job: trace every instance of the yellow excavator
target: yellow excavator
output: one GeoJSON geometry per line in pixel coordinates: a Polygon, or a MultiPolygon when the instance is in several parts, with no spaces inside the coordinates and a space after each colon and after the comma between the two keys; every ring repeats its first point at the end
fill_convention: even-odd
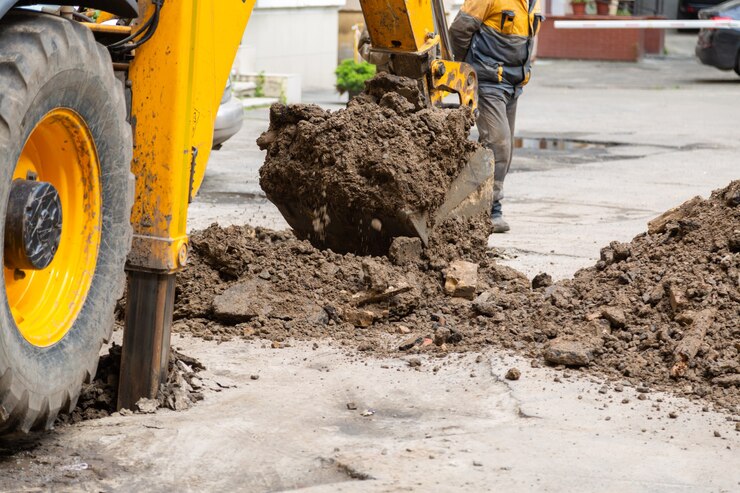
{"type": "MultiPolygon", "coordinates": [[[[125,294],[125,323],[118,408],[132,408],[140,397],[155,397],[167,369],[176,273],[186,267],[188,257],[187,208],[202,183],[212,144],[215,116],[238,46],[256,0],[73,0],[42,9],[28,1],[0,0],[0,214],[3,218],[4,265],[0,307],[0,431],[50,429],[58,413],[73,409],[83,383],[94,376],[101,346],[111,336],[116,303],[125,294]]],[[[374,50],[391,59],[394,72],[417,80],[430,106],[441,105],[446,94],[457,93],[461,104],[476,110],[477,76],[470,66],[452,60],[441,0],[362,0],[362,7],[374,50]]]]}

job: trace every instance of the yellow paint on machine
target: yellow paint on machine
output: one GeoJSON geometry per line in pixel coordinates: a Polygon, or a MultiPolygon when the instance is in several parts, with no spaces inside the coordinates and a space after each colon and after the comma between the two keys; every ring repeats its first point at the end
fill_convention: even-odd
{"type": "Polygon", "coordinates": [[[365,21],[374,49],[404,52],[422,52],[432,46],[428,35],[435,32],[432,9],[430,0],[360,0],[365,21]]]}
{"type": "MultiPolygon", "coordinates": [[[[132,217],[134,239],[128,262],[129,268],[162,272],[171,272],[183,267],[187,246],[187,205],[202,183],[212,144],[214,122],[219,105],[239,43],[256,0],[178,0],[164,4],[156,34],[137,50],[128,72],[132,85],[132,124],[134,131],[134,159],[131,167],[136,177],[136,193],[132,217]]],[[[149,1],[140,1],[140,6],[149,5],[147,17],[154,13],[149,1]]]]}
{"type": "Polygon", "coordinates": [[[102,196],[99,159],[93,138],[83,118],[72,109],[58,108],[45,115],[35,126],[24,146],[13,174],[13,179],[27,179],[30,172],[39,181],[51,183],[57,191],[64,215],[59,246],[51,263],[42,270],[16,270],[4,267],[4,278],[8,304],[18,330],[28,342],[38,347],[47,347],[61,340],[71,328],[87,296],[95,270],[101,238],[102,196]]]}

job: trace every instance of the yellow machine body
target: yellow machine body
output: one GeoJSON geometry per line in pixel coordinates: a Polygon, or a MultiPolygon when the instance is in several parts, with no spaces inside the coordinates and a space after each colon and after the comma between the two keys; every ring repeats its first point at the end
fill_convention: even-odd
{"type": "Polygon", "coordinates": [[[435,44],[432,39],[435,34],[434,22],[432,12],[432,5],[430,0],[361,0],[361,5],[367,28],[369,32],[375,49],[394,51],[406,53],[413,52],[423,52],[429,49],[435,44]]]}
{"type": "MultiPolygon", "coordinates": [[[[129,70],[132,93],[131,117],[134,134],[134,156],[132,171],[136,177],[136,192],[132,216],[134,235],[132,250],[129,256],[129,268],[158,272],[171,272],[183,267],[187,258],[187,208],[203,179],[212,144],[215,118],[240,41],[256,0],[221,0],[215,1],[177,0],[166,2],[158,27],[153,38],[137,49],[129,70]]],[[[151,2],[139,2],[146,6],[151,2]]]]}
{"type": "Polygon", "coordinates": [[[441,106],[445,97],[452,93],[459,94],[460,104],[468,107],[474,112],[477,108],[477,77],[472,67],[465,63],[453,61],[449,50],[444,45],[444,36],[447,28],[441,0],[360,0],[361,6],[372,45],[372,52],[379,54],[381,60],[388,60],[388,64],[394,74],[413,78],[419,80],[431,106],[441,106]],[[437,32],[435,21],[435,14],[442,27],[443,33],[437,32]]]}

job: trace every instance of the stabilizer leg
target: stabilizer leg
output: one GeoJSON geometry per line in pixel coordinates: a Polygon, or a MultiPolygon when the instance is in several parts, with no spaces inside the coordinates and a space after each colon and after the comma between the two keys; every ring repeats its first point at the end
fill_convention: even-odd
{"type": "Polygon", "coordinates": [[[161,382],[166,379],[170,344],[170,331],[172,322],[176,273],[161,274],[130,270],[128,274],[128,282],[124,337],[123,343],[117,407],[131,409],[141,397],[155,398],[161,382]]]}

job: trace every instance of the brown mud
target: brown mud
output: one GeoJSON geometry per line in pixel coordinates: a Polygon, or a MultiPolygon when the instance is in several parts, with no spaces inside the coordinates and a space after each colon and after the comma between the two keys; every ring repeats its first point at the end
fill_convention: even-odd
{"type": "Polygon", "coordinates": [[[367,82],[365,91],[348,103],[347,108],[332,113],[312,104],[285,105],[275,104],[270,109],[270,127],[256,142],[267,151],[265,162],[260,171],[260,184],[269,199],[276,204],[299,238],[308,239],[316,246],[342,253],[386,254],[395,236],[413,236],[408,216],[429,212],[427,223],[431,230],[435,227],[433,214],[445,200],[445,192],[480,145],[467,139],[473,120],[468,109],[432,109],[424,107],[423,98],[413,80],[382,73],[367,82]]]}
{"type": "Polygon", "coordinates": [[[547,364],[596,372],[619,385],[632,385],[641,390],[669,390],[676,394],[707,399],[720,409],[740,413],[740,180],[704,199],[696,198],[650,223],[649,231],[624,244],[615,242],[604,248],[596,266],[578,271],[573,278],[553,284],[546,274],[532,280],[486,256],[485,247],[471,248],[464,240],[469,229],[451,230],[448,242],[422,250],[417,239],[398,239],[388,257],[365,257],[320,250],[288,233],[237,225],[222,229],[216,225],[192,235],[191,266],[178,277],[174,329],[217,341],[237,337],[264,339],[278,349],[292,340],[328,339],[353,350],[384,356],[423,353],[442,356],[452,352],[481,351],[489,347],[508,348],[533,358],[532,365],[547,364]],[[451,259],[470,262],[450,266],[451,259]]]}

